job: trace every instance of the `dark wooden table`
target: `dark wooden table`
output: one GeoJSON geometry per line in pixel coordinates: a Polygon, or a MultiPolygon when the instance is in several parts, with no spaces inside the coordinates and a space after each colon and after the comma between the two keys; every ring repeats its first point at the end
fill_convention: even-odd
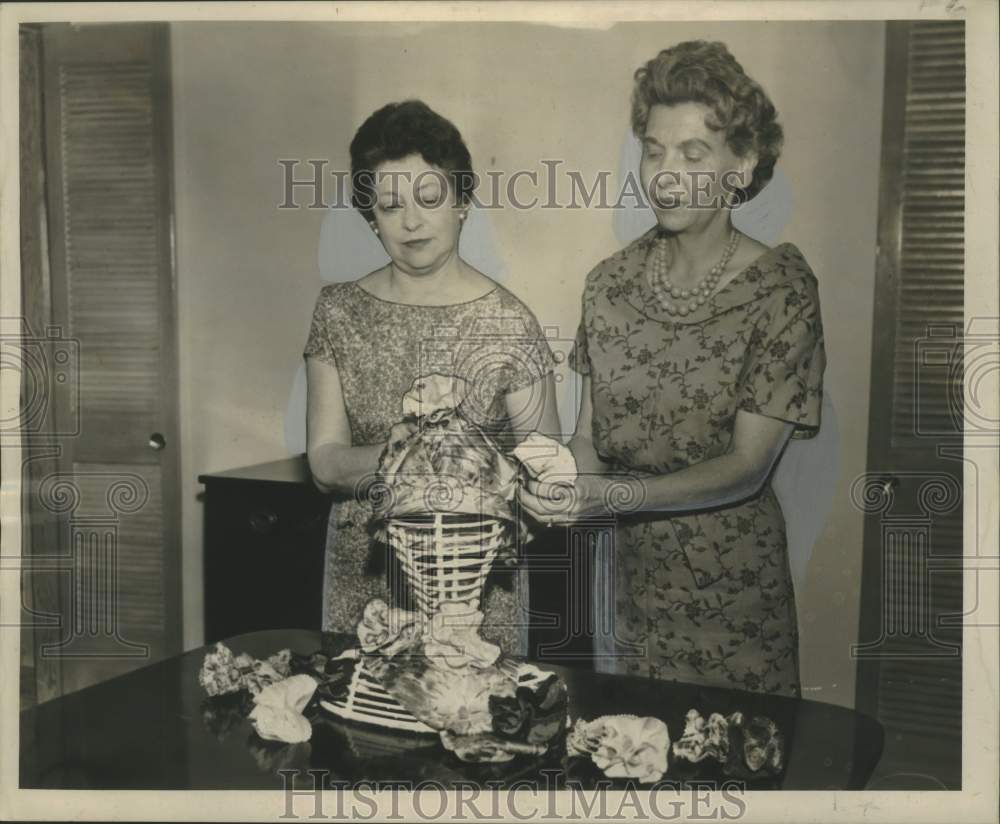
{"type": "MultiPolygon", "coordinates": [[[[390,734],[380,728],[346,722],[325,715],[316,721],[310,742],[288,746],[260,740],[248,721],[234,714],[229,729],[217,703],[209,702],[196,678],[207,648],[201,648],[32,708],[21,714],[20,788],[101,789],[280,789],[283,785],[278,770],[300,770],[304,780],[306,769],[323,770],[326,783],[368,781],[390,782],[436,780],[448,786],[460,781],[497,782],[536,780],[541,788],[555,789],[567,777],[558,766],[523,758],[501,765],[472,765],[459,762],[432,736],[390,734]],[[214,717],[205,714],[208,707],[216,709],[214,717]]],[[[881,755],[883,734],[878,722],[852,710],[818,702],[602,674],[545,664],[564,678],[570,693],[570,716],[588,718],[615,712],[657,716],[667,723],[672,740],[680,736],[686,711],[694,707],[707,717],[710,712],[762,714],[774,719],[787,738],[788,764],[782,776],[746,784],[748,789],[822,790],[863,788],[881,755]]],[[[262,658],[287,646],[304,654],[321,648],[320,633],[302,630],[273,630],[237,636],[225,642],[232,650],[262,658]]],[[[724,780],[706,763],[670,769],[667,780],[724,780]]],[[[591,787],[600,773],[584,767],[569,777],[591,787]]]]}

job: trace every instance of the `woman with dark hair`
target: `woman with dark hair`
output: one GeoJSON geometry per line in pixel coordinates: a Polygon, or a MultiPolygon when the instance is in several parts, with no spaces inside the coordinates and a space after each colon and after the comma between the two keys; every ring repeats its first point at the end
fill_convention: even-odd
{"type": "Polygon", "coordinates": [[[587,277],[580,325],[571,364],[584,377],[583,401],[571,447],[581,472],[570,500],[546,484],[530,484],[521,500],[543,522],[570,520],[615,510],[615,500],[631,502],[629,513],[619,508],[609,586],[614,612],[613,637],[601,651],[608,668],[651,677],[793,695],[800,693],[796,615],[782,514],[769,477],[789,438],[811,437],[819,427],[825,358],[816,279],[799,250],[788,242],[771,249],[740,233],[731,222],[731,207],[756,195],[769,181],[781,148],[782,132],[771,101],[722,44],[696,41],[667,48],[635,73],[632,127],[642,146],[640,176],[658,225],[595,268],[587,277]]]}
{"type": "MultiPolygon", "coordinates": [[[[513,445],[532,429],[554,434],[559,428],[552,381],[553,356],[534,316],[520,300],[459,257],[459,236],[470,205],[474,182],[469,152],[456,126],[418,100],[385,105],[360,126],[350,146],[353,202],[384,246],[391,262],[357,280],[324,286],[317,301],[305,350],[308,383],[307,452],[315,484],[341,499],[332,510],[325,567],[323,629],[353,633],[366,603],[374,597],[390,600],[399,594],[392,582],[394,568],[384,545],[374,542],[367,531],[373,510],[358,490],[374,473],[392,427],[402,416],[402,399],[417,378],[436,373],[461,378],[472,402],[462,407],[478,417],[475,423],[513,445]]],[[[526,653],[526,574],[497,572],[486,584],[483,634],[510,654],[526,653]]]]}

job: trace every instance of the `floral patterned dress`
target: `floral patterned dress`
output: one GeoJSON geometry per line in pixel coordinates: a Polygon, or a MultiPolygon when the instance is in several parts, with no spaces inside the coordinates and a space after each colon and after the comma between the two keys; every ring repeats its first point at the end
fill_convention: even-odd
{"type": "MultiPolygon", "coordinates": [[[[526,306],[500,285],[474,301],[440,306],[409,305],[379,299],[354,282],[325,285],[317,299],[304,354],[337,366],[354,446],[381,444],[387,442],[390,429],[402,417],[402,399],[417,377],[434,373],[458,375],[468,382],[476,423],[501,440],[508,428],[504,395],[539,381],[553,369],[554,358],[537,321],[526,306]]],[[[374,597],[396,602],[403,594],[395,583],[403,577],[387,546],[373,539],[370,530],[372,503],[350,499],[335,502],[330,515],[323,587],[323,630],[354,633],[365,604],[374,597]]],[[[499,644],[508,654],[527,654],[527,577],[524,569],[496,568],[487,580],[482,608],[485,615],[482,636],[499,644]]]]}
{"type": "MultiPolygon", "coordinates": [[[[582,319],[570,365],[591,379],[594,443],[599,455],[616,467],[660,474],[670,473],[726,453],[739,409],[794,423],[793,437],[811,437],[819,428],[825,355],[816,279],[799,250],[787,242],[763,254],[698,309],[684,318],[668,315],[658,304],[645,270],[657,236],[655,228],[592,270],[585,285],[582,319]]],[[[783,515],[769,483],[758,496],[741,504],[669,516],[648,512],[620,519],[615,526],[613,560],[607,566],[607,593],[597,595],[598,612],[603,601],[613,633],[604,641],[605,669],[664,679],[790,695],[799,695],[798,634],[783,515]]]]}

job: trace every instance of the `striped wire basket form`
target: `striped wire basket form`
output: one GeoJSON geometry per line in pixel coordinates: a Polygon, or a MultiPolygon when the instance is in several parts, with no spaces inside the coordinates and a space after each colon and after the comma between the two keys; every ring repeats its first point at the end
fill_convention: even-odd
{"type": "Polygon", "coordinates": [[[348,720],[377,725],[407,732],[436,734],[435,730],[418,720],[396,701],[365,668],[364,661],[357,650],[349,650],[340,657],[362,658],[355,668],[344,699],[331,702],[321,701],[320,705],[333,714],[348,720]]]}
{"type": "Polygon", "coordinates": [[[436,613],[444,602],[466,602],[473,610],[478,609],[487,577],[506,536],[505,524],[499,520],[438,513],[432,517],[392,520],[387,524],[388,541],[399,561],[413,594],[418,611],[426,618],[436,613]]]}
{"type": "MultiPolygon", "coordinates": [[[[437,612],[441,604],[451,601],[469,603],[471,609],[478,609],[486,579],[507,534],[506,525],[500,520],[438,513],[433,516],[393,519],[387,525],[388,542],[399,560],[412,592],[418,610],[426,619],[437,612]]],[[[366,669],[362,660],[355,669],[346,696],[341,702],[320,702],[324,708],[341,718],[412,732],[437,734],[434,730],[416,719],[392,697],[366,669]]],[[[531,684],[544,677],[545,673],[530,665],[520,665],[507,661],[520,684],[531,684]]],[[[344,655],[358,657],[357,651],[350,651],[344,655]]]]}
{"type": "MultiPolygon", "coordinates": [[[[438,734],[436,730],[417,720],[391,696],[371,674],[366,673],[363,661],[355,668],[345,699],[331,702],[319,701],[322,707],[338,717],[353,721],[414,733],[438,734]]],[[[507,660],[501,662],[501,667],[508,669],[517,680],[518,686],[532,687],[543,681],[550,674],[530,664],[507,660]]],[[[358,650],[349,650],[339,657],[360,658],[358,650]]]]}

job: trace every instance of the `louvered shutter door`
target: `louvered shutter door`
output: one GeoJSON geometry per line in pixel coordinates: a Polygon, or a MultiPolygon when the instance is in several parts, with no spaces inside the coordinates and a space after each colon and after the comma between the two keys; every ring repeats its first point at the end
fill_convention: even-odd
{"type": "Polygon", "coordinates": [[[961,781],[962,678],[960,658],[962,597],[962,355],[964,312],[965,82],[964,22],[888,23],[887,73],[873,362],[867,491],[859,494],[859,503],[867,508],[858,673],[857,707],[878,716],[886,731],[885,754],[870,786],[876,789],[960,789],[961,781]]]}
{"type": "Polygon", "coordinates": [[[957,434],[961,432],[961,411],[952,388],[961,385],[961,371],[921,369],[917,348],[930,336],[960,334],[964,319],[965,79],[964,23],[935,22],[913,24],[909,36],[902,193],[901,260],[896,331],[892,433],[893,445],[905,447],[925,434],[957,434]]]}
{"type": "Polygon", "coordinates": [[[169,113],[163,88],[166,69],[163,27],[139,25],[120,27],[53,27],[46,30],[46,107],[53,210],[53,274],[59,319],[69,337],[79,342],[79,436],[67,445],[65,466],[77,500],[66,513],[72,569],[70,642],[60,651],[74,667],[67,689],[141,665],[178,649],[180,620],[177,585],[180,551],[177,541],[176,478],[175,366],[173,359],[173,287],[170,224],[169,113]],[[153,432],[165,433],[169,450],[159,453],[148,445],[153,432]],[[88,662],[85,655],[92,647],[100,653],[88,662]]]}

